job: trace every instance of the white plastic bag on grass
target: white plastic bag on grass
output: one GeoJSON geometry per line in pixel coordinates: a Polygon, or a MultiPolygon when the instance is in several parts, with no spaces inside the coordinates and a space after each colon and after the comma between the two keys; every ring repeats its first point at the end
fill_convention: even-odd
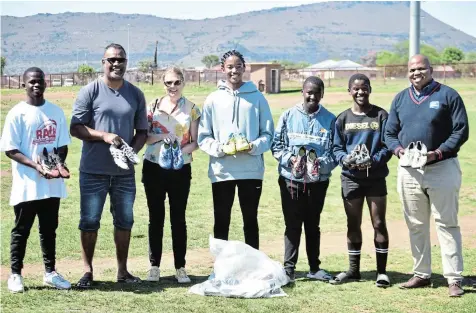
{"type": "Polygon", "coordinates": [[[209,241],[210,247],[210,251],[215,258],[213,275],[207,281],[195,285],[190,288],[189,292],[201,295],[208,295],[228,297],[253,298],[287,296],[280,287],[287,283],[288,279],[282,266],[280,263],[272,260],[262,252],[253,248],[245,243],[237,241],[226,241],[214,238],[210,236],[209,241]]]}

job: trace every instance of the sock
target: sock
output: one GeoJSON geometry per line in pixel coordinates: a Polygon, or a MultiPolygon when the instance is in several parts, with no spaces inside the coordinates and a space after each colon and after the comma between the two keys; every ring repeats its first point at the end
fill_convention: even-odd
{"type": "Polygon", "coordinates": [[[360,276],[360,268],[361,248],[362,244],[361,242],[359,243],[348,243],[349,265],[349,269],[348,274],[351,276],[360,276]]]}
{"type": "Polygon", "coordinates": [[[386,268],[388,255],[388,251],[389,241],[381,243],[377,242],[374,241],[376,253],[377,271],[378,274],[386,274],[386,268]]]}

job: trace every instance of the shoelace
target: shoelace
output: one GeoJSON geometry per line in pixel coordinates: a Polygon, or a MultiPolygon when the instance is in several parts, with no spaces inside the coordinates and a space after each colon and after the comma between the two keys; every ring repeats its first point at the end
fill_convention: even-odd
{"type": "Polygon", "coordinates": [[[181,278],[185,278],[187,275],[185,270],[183,269],[178,269],[177,272],[177,276],[181,278]]]}
{"type": "Polygon", "coordinates": [[[129,146],[124,144],[121,148],[123,151],[125,156],[129,158],[135,158],[136,155],[132,147],[129,146]]]}
{"type": "Polygon", "coordinates": [[[124,151],[116,148],[110,150],[111,153],[114,158],[117,158],[123,161],[123,162],[127,162],[126,156],[124,155],[124,151]]]}
{"type": "Polygon", "coordinates": [[[48,277],[49,275],[52,279],[56,277],[60,279],[61,280],[65,280],[63,276],[57,272],[54,271],[54,272],[49,273],[48,277]]]}
{"type": "Polygon", "coordinates": [[[160,274],[160,269],[158,268],[151,268],[149,271],[149,275],[153,276],[157,276],[155,275],[160,274]]]}
{"type": "Polygon", "coordinates": [[[52,153],[50,154],[54,164],[65,167],[67,167],[66,162],[62,162],[58,154],[52,153]]]}

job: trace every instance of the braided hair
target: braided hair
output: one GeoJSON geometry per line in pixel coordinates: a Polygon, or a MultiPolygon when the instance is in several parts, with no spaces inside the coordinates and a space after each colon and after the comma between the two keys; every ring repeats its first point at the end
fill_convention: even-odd
{"type": "Polygon", "coordinates": [[[348,85],[349,91],[351,87],[355,80],[362,80],[367,85],[371,88],[370,79],[365,75],[361,73],[356,73],[351,76],[349,80],[348,85]]]}
{"type": "Polygon", "coordinates": [[[245,62],[244,58],[242,54],[236,50],[235,51],[234,49],[227,52],[222,56],[221,61],[221,67],[223,70],[226,59],[230,57],[230,56],[234,56],[238,57],[241,61],[243,65],[243,68],[245,68],[245,62]]]}

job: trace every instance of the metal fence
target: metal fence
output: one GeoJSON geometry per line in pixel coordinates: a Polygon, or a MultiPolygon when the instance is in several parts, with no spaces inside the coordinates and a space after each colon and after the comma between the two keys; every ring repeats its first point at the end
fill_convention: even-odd
{"type": "MultiPolygon", "coordinates": [[[[83,86],[102,76],[102,71],[90,74],[72,73],[46,73],[45,76],[46,83],[48,87],[83,86]]],[[[218,81],[226,78],[225,74],[221,71],[215,70],[187,70],[183,70],[184,77],[186,82],[197,83],[198,85],[207,84],[212,84],[216,85],[218,81]]],[[[153,85],[161,81],[165,70],[156,70],[147,72],[139,71],[127,71],[124,77],[127,80],[132,83],[143,83],[153,85]]],[[[23,82],[23,77],[20,75],[1,76],[1,88],[17,89],[20,88],[23,82]]],[[[250,74],[248,70],[243,76],[244,80],[250,80],[250,74]]]]}
{"type": "MultiPolygon", "coordinates": [[[[364,74],[374,81],[384,84],[392,84],[393,81],[400,81],[408,78],[408,68],[406,64],[404,65],[391,65],[371,67],[324,68],[316,69],[309,68],[299,69],[286,69],[281,72],[281,84],[287,88],[300,88],[303,81],[310,76],[315,76],[319,77],[326,82],[327,87],[335,87],[345,85],[347,81],[353,74],[360,73],[364,74]]],[[[476,63],[457,63],[453,64],[433,64],[433,77],[442,82],[449,80],[456,79],[474,80],[476,84],[476,63]]]]}
{"type": "MultiPolygon", "coordinates": [[[[362,73],[368,76],[371,80],[376,81],[382,84],[390,84],[394,81],[400,81],[407,78],[407,65],[388,65],[384,66],[358,68],[340,68],[314,69],[310,68],[298,69],[282,69],[280,76],[282,89],[300,89],[303,81],[310,76],[317,76],[324,80],[329,87],[345,86],[346,82],[350,76],[356,73],[362,73]]],[[[443,82],[449,79],[466,79],[473,80],[476,84],[476,63],[456,63],[454,64],[440,64],[432,65],[433,69],[433,77],[443,82]]],[[[91,74],[69,73],[47,73],[46,78],[47,86],[52,87],[85,85],[101,76],[104,73],[98,72],[91,74]]],[[[218,81],[225,78],[225,74],[219,70],[205,70],[185,69],[183,71],[186,82],[201,85],[216,85],[218,81]]],[[[154,85],[162,81],[163,70],[144,71],[127,71],[124,78],[132,83],[137,83],[154,85]]],[[[1,88],[21,88],[21,84],[23,83],[21,75],[1,76],[1,88]]],[[[244,80],[250,80],[250,73],[248,69],[243,76],[244,80]]]]}

